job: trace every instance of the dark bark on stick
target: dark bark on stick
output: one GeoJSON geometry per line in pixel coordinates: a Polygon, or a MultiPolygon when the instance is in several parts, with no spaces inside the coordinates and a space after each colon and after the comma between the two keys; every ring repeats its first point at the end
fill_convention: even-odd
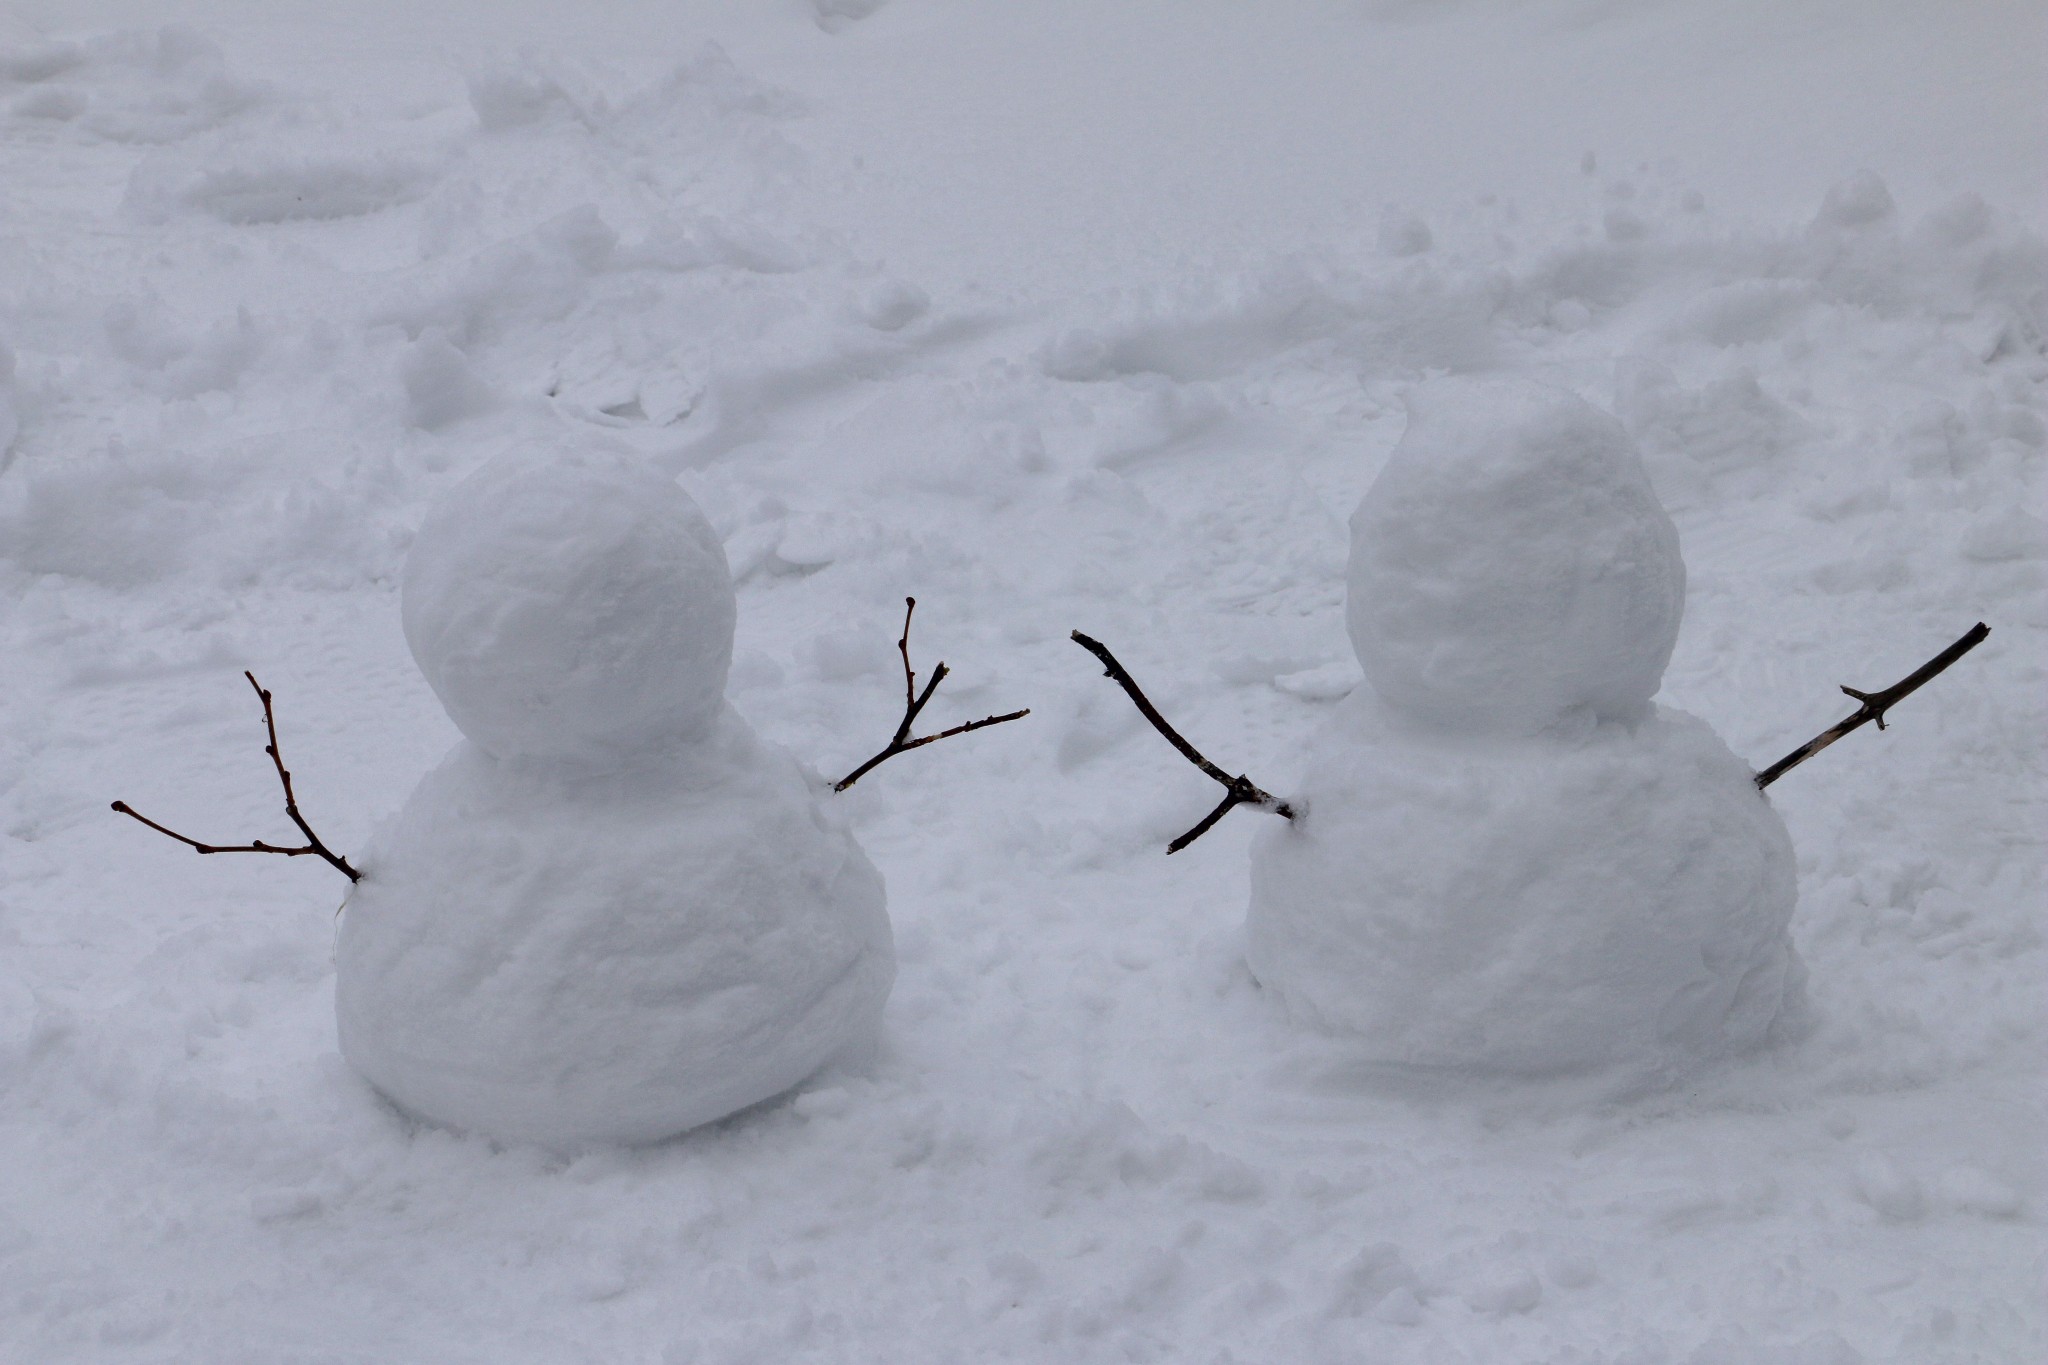
{"type": "Polygon", "coordinates": [[[911,727],[950,670],[943,661],[937,663],[922,692],[918,691],[908,649],[908,636],[916,599],[907,596],[905,621],[899,643],[905,678],[905,714],[888,745],[833,785],[834,791],[843,792],[874,768],[896,755],[947,738],[1022,718],[1030,713],[1028,708],[1005,714],[989,716],[953,727],[938,733],[918,738],[911,738],[911,727]]]}
{"type": "Polygon", "coordinates": [[[1885,729],[1885,714],[1888,709],[1949,667],[1988,636],[1990,628],[1980,621],[1947,648],[1898,683],[1874,693],[1867,693],[1844,685],[1840,690],[1862,704],[1858,711],[1755,775],[1755,782],[1759,789],[1766,788],[1786,772],[1866,723],[1875,722],[1880,730],[1885,729]]]}
{"type": "Polygon", "coordinates": [[[1175,854],[1199,838],[1238,805],[1247,805],[1292,820],[1297,814],[1289,804],[1253,784],[1245,774],[1233,776],[1206,758],[1168,723],[1106,646],[1076,629],[1070,637],[1104,664],[1106,675],[1118,683],[1149,723],[1195,766],[1227,789],[1227,795],[1202,821],[1170,843],[1166,852],[1175,854]]]}
{"type": "Polygon", "coordinates": [[[262,702],[268,741],[264,751],[272,760],[284,792],[287,815],[308,841],[303,847],[285,847],[267,844],[259,840],[236,846],[209,845],[178,833],[142,815],[122,801],[111,802],[111,809],[134,819],[152,829],[192,848],[200,854],[251,852],[275,854],[290,857],[311,855],[320,857],[348,877],[352,883],[359,881],[361,874],[320,840],[303,816],[296,803],[291,774],[282,761],[275,724],[272,694],[260,686],[249,671],[245,675],[262,702]]]}

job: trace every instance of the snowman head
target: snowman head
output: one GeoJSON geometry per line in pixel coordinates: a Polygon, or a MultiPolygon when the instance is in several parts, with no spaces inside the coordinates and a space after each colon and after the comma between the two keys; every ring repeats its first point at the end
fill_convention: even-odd
{"type": "Polygon", "coordinates": [[[1365,675],[1385,703],[1423,721],[1489,734],[1534,734],[1574,711],[1630,721],[1646,712],[1674,646],[1684,600],[1685,575],[1675,527],[1657,500],[1629,437],[1617,421],[1567,391],[1524,381],[1447,379],[1421,386],[1411,397],[1408,430],[1353,516],[1346,621],[1365,675]]]}
{"type": "Polygon", "coordinates": [[[499,759],[544,759],[609,770],[703,733],[722,706],[736,619],[735,594],[720,540],[689,495],[639,457],[607,446],[533,443],[516,447],[490,460],[443,495],[425,519],[407,559],[402,582],[402,626],[415,659],[454,722],[472,742],[499,759]]]}

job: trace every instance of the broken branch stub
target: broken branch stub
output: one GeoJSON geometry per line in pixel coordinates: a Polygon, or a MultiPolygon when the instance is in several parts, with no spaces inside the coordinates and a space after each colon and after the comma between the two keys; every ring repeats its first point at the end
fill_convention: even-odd
{"type": "Polygon", "coordinates": [[[361,873],[323,843],[304,818],[296,803],[291,774],[282,761],[275,724],[272,694],[260,686],[250,671],[243,674],[262,701],[267,737],[265,752],[272,760],[284,792],[287,815],[309,842],[300,847],[284,847],[255,840],[243,845],[217,845],[207,844],[176,832],[142,815],[123,801],[111,802],[111,810],[130,817],[150,828],[190,847],[200,854],[251,852],[294,857],[311,855],[319,857],[347,876],[352,883],[361,880],[361,873]]]}
{"type": "Polygon", "coordinates": [[[908,648],[908,637],[915,604],[914,597],[906,597],[906,613],[898,648],[902,659],[905,683],[905,713],[892,738],[886,746],[833,785],[833,791],[844,792],[873,769],[894,756],[937,741],[1022,718],[1030,714],[1028,708],[1000,715],[992,715],[922,737],[911,737],[911,729],[918,716],[930,701],[949,670],[943,661],[936,664],[922,691],[918,690],[908,648]]]}
{"type": "Polygon", "coordinates": [[[1766,788],[1786,772],[1866,723],[1875,722],[1881,731],[1885,728],[1885,714],[1888,709],[1949,667],[1988,636],[1990,628],[1980,621],[1944,650],[1898,683],[1874,693],[1868,693],[1843,685],[1840,690],[1861,704],[1858,711],[1755,775],[1755,783],[1760,790],[1766,788]]]}
{"type": "Polygon", "coordinates": [[[1118,683],[1147,721],[1196,767],[1227,789],[1225,797],[1198,824],[1168,844],[1168,854],[1177,853],[1203,835],[1235,807],[1242,804],[1293,820],[1297,812],[1285,801],[1261,789],[1242,773],[1234,776],[1206,758],[1165,720],[1125,668],[1102,643],[1075,629],[1070,637],[1093,655],[1105,666],[1105,675],[1118,683]]]}

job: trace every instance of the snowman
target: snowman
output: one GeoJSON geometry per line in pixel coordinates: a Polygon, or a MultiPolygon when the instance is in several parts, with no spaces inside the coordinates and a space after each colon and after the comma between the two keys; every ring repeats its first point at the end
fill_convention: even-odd
{"type": "Polygon", "coordinates": [[[1677,536],[1620,424],[1570,393],[1526,382],[1439,380],[1415,392],[1408,430],[1353,519],[1346,623],[1367,682],[1342,703],[1319,737],[1288,821],[1271,823],[1254,841],[1247,952],[1252,973],[1301,1021],[1351,1038],[1366,1060],[1394,1069],[1533,1075],[1615,1070],[1667,1081],[1701,1062],[1755,1048],[1784,1027],[1801,1000],[1803,972],[1788,938],[1796,874],[1787,830],[1743,764],[1699,718],[1653,704],[1680,625],[1685,583],[1677,536]]]}
{"type": "Polygon", "coordinates": [[[687,493],[624,452],[515,446],[455,486],[422,524],[402,576],[402,626],[417,664],[464,737],[376,835],[338,926],[336,1002],[341,1050],[355,1069],[403,1110],[459,1129],[553,1146],[661,1140],[777,1095],[876,1035],[896,968],[881,878],[793,757],[759,738],[724,698],[736,617],[735,592],[719,539],[687,493]]]}

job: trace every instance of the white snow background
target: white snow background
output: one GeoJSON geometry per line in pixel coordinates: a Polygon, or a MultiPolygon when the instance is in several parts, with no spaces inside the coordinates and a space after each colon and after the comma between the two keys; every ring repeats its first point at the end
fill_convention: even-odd
{"type": "Polygon", "coordinates": [[[7,1362],[1531,1362],[1674,1365],[2026,1362],[2048,1358],[2044,1270],[2044,404],[2043,13],[2031,0],[1398,0],[982,5],[920,0],[276,5],[244,0],[13,0],[0,18],[0,1350],[7,1362]],[[1216,799],[1066,636],[1077,626],[1108,642],[1198,746],[1283,793],[1321,716],[1359,677],[1342,624],[1344,521],[1400,432],[1403,392],[1443,371],[1530,376],[1576,389],[1629,426],[1683,535],[1691,599],[1665,692],[1761,766],[1847,712],[1836,686],[1889,684],[1982,618],[1994,634],[1946,676],[1771,789],[1796,839],[1813,1036],[1676,1092],[1618,1104],[1535,1086],[1389,1093],[1291,1025],[1241,964],[1251,811],[1169,860],[1161,847],[1216,799]],[[400,638],[394,576],[429,498],[514,438],[601,427],[678,473],[724,537],[741,596],[732,701],[766,735],[836,775],[881,745],[901,712],[895,641],[905,594],[920,598],[913,654],[953,666],[929,723],[1030,705],[1031,718],[896,758],[843,798],[887,884],[903,962],[881,1056],[679,1141],[561,1158],[410,1124],[353,1076],[335,1052],[331,947],[343,880],[314,859],[200,858],[107,810],[115,797],[201,838],[290,838],[243,667],[276,692],[283,749],[314,827],[352,851],[456,736],[400,638]]]}

